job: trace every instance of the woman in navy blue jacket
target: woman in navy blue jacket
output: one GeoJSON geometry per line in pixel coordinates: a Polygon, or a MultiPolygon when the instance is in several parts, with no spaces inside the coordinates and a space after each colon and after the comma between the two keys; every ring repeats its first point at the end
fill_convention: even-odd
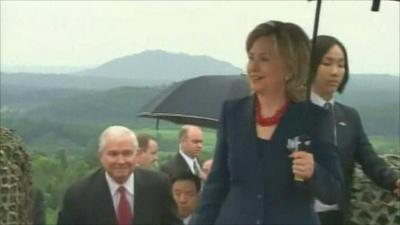
{"type": "Polygon", "coordinates": [[[319,224],[319,218],[312,208],[315,197],[328,204],[336,203],[340,198],[341,176],[336,149],[332,142],[332,128],[328,126],[329,114],[315,105],[304,102],[305,94],[305,84],[309,59],[309,39],[301,28],[294,24],[275,21],[270,21],[259,25],[248,35],[246,46],[248,57],[247,69],[250,86],[254,94],[244,98],[225,102],[219,124],[213,167],[203,190],[194,224],[319,224]],[[299,137],[310,137],[302,145],[310,145],[307,147],[299,147],[299,137]],[[309,151],[295,151],[307,148],[309,151]]]}

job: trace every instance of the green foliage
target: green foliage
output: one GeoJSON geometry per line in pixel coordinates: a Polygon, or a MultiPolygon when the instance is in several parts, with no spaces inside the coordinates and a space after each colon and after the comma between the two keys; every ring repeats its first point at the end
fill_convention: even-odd
{"type": "Polygon", "coordinates": [[[400,153],[400,143],[398,138],[378,136],[373,136],[369,138],[371,139],[370,140],[375,149],[376,152],[381,155],[386,154],[390,154],[399,155],[400,153]]]}
{"type": "Polygon", "coordinates": [[[121,87],[106,91],[102,91],[94,93],[86,94],[49,102],[39,106],[32,110],[27,111],[26,113],[30,118],[51,120],[56,121],[62,121],[70,123],[103,123],[119,124],[128,123],[134,121],[140,123],[144,122],[136,119],[136,114],[142,107],[146,103],[152,99],[160,90],[159,88],[136,87],[121,87]]]}
{"type": "Polygon", "coordinates": [[[34,185],[44,193],[44,199],[46,210],[46,221],[50,224],[55,224],[57,212],[60,208],[64,193],[67,187],[77,180],[89,174],[94,169],[86,161],[84,157],[73,156],[67,156],[65,149],[61,149],[54,154],[46,156],[42,153],[32,153],[32,163],[33,179],[34,185]]]}

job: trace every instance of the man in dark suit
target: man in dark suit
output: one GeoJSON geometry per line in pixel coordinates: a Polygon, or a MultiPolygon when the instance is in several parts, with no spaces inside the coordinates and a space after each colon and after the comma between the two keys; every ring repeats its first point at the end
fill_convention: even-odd
{"type": "Polygon", "coordinates": [[[203,175],[198,159],[201,153],[203,145],[203,134],[201,128],[197,126],[191,125],[184,125],[181,129],[179,136],[179,140],[180,142],[179,147],[179,151],[174,158],[169,161],[161,167],[161,171],[167,173],[172,180],[175,176],[186,172],[190,172],[199,176],[202,177],[203,175]]]}
{"type": "Polygon", "coordinates": [[[120,126],[111,126],[104,131],[100,136],[99,143],[99,158],[103,168],[98,170],[88,177],[76,183],[67,189],[58,219],[58,224],[86,224],[94,225],[99,224],[120,225],[132,224],[136,225],[143,224],[182,224],[177,215],[177,211],[176,206],[171,194],[171,189],[167,176],[153,171],[141,169],[135,169],[135,152],[138,148],[138,144],[136,136],[130,129],[120,126]]]}
{"type": "Polygon", "coordinates": [[[343,91],[349,76],[347,55],[346,50],[342,43],[332,36],[317,36],[316,45],[316,53],[312,61],[312,67],[311,72],[316,75],[313,84],[313,92],[311,95],[311,99],[314,104],[325,108],[331,112],[334,126],[335,142],[337,146],[344,179],[343,198],[339,205],[325,205],[316,200],[315,209],[319,214],[322,225],[333,224],[347,224],[350,210],[349,209],[354,169],[356,162],[360,164],[364,173],[378,185],[385,189],[392,190],[398,193],[400,190],[400,180],[396,175],[375,152],[364,131],[359,114],[354,108],[344,105],[334,100],[334,93],[343,91]]]}

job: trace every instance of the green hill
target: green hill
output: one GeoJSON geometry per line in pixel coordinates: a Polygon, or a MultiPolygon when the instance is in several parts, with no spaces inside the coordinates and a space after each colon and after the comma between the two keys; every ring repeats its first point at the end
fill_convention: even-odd
{"type": "Polygon", "coordinates": [[[104,123],[114,124],[130,122],[138,120],[136,114],[144,104],[151,100],[163,87],[120,87],[105,91],[101,91],[65,98],[55,100],[39,105],[33,109],[26,112],[23,116],[29,118],[38,120],[43,119],[68,123],[79,123],[88,124],[95,123],[106,124],[104,123]]]}

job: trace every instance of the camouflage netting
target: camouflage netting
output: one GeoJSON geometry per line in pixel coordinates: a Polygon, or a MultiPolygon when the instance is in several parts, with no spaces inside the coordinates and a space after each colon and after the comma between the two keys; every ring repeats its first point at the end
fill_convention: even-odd
{"type": "Polygon", "coordinates": [[[32,185],[31,170],[30,159],[26,151],[26,149],[21,139],[14,133],[8,129],[0,127],[0,225],[23,225],[32,224],[32,195],[31,191],[32,185]]]}
{"type": "MultiPolygon", "coordinates": [[[[359,168],[356,168],[353,189],[353,194],[351,200],[351,216],[350,225],[400,225],[400,203],[399,198],[395,196],[392,192],[384,190],[376,185],[368,178],[364,174],[359,168]]],[[[400,156],[388,154],[381,156],[387,163],[391,167],[400,175],[400,156]]]]}

